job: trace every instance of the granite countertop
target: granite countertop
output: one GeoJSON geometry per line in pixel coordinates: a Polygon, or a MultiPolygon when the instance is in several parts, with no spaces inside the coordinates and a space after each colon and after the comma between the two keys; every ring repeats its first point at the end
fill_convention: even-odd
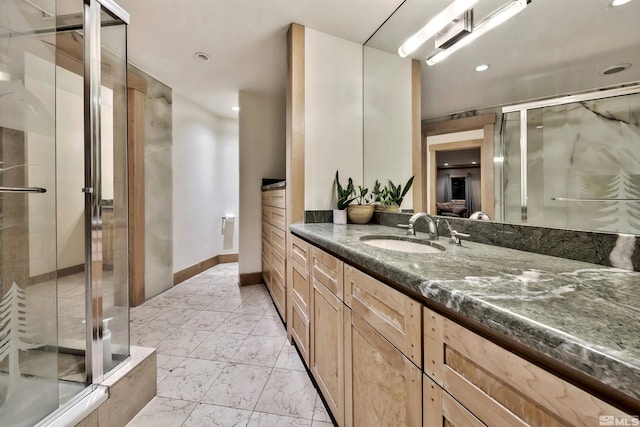
{"type": "MultiPolygon", "coordinates": [[[[447,237],[440,237],[439,243],[447,250],[432,254],[403,253],[370,246],[359,240],[364,235],[406,236],[403,229],[376,225],[335,225],[325,224],[291,224],[292,232],[356,265],[394,282],[399,289],[426,302],[436,302],[467,318],[487,326],[494,331],[580,371],[636,399],[640,398],[640,273],[572,260],[465,241],[461,247],[449,244],[447,237]]],[[[426,238],[426,234],[418,232],[416,238],[426,238]]]]}
{"type": "Polygon", "coordinates": [[[263,179],[263,183],[261,187],[262,192],[263,191],[275,189],[282,188],[286,187],[286,181],[284,180],[272,179],[263,179]]]}

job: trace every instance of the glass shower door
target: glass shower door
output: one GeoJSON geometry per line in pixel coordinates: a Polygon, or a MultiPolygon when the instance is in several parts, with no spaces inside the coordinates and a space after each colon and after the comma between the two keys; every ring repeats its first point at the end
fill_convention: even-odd
{"type": "Polygon", "coordinates": [[[5,0],[0,3],[0,425],[30,426],[57,408],[59,404],[58,378],[56,196],[55,79],[56,45],[55,32],[45,30],[55,28],[55,0],[39,1],[38,6],[21,0],[5,0]]]}

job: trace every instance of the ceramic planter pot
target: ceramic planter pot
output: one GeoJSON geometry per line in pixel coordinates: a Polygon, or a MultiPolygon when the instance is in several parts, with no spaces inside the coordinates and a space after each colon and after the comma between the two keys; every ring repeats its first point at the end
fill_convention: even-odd
{"type": "Polygon", "coordinates": [[[345,210],[333,209],[333,223],[342,225],[347,223],[347,210],[345,210]]]}
{"type": "Polygon", "coordinates": [[[349,219],[352,222],[356,224],[367,224],[371,219],[373,215],[374,211],[374,205],[349,205],[347,210],[349,219]]]}

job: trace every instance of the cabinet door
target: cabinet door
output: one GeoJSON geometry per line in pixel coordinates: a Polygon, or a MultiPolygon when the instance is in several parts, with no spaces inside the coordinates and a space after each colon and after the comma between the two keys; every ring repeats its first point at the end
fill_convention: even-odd
{"type": "Polygon", "coordinates": [[[347,373],[346,390],[347,426],[422,426],[422,373],[415,365],[357,314],[347,309],[347,318],[351,318],[350,327],[347,333],[346,369],[347,373]]]}
{"type": "Polygon", "coordinates": [[[345,303],[352,308],[353,312],[358,314],[379,332],[418,366],[422,367],[421,323],[421,304],[400,292],[348,265],[344,267],[345,303]]]}
{"type": "Polygon", "coordinates": [[[288,324],[291,337],[296,343],[306,365],[309,366],[310,322],[310,304],[311,294],[309,273],[292,258],[289,260],[290,274],[290,280],[288,286],[288,324]]]}
{"type": "Polygon", "coordinates": [[[423,382],[424,389],[423,392],[423,427],[487,427],[446,392],[437,384],[431,380],[428,376],[424,375],[423,382]]]}
{"type": "Polygon", "coordinates": [[[344,363],[344,334],[343,317],[344,306],[341,300],[319,281],[314,278],[311,302],[311,355],[310,360],[312,373],[327,403],[328,408],[334,416],[339,426],[344,426],[344,394],[345,390],[344,363]]]}
{"type": "Polygon", "coordinates": [[[318,280],[341,300],[343,300],[343,273],[344,263],[335,257],[311,245],[311,261],[310,272],[314,278],[318,280]]]}
{"type": "Polygon", "coordinates": [[[626,416],[623,412],[571,384],[429,309],[425,308],[424,318],[425,344],[425,371],[451,395],[482,421],[493,426],[515,427],[532,425],[545,427],[553,426],[598,425],[600,415],[626,416]]]}
{"type": "MultiPolygon", "coordinates": [[[[271,269],[271,287],[270,289],[272,298],[277,309],[285,324],[287,320],[286,313],[286,289],[280,278],[279,274],[274,274],[276,269],[271,269]]],[[[272,255],[276,254],[272,251],[272,255]]]]}

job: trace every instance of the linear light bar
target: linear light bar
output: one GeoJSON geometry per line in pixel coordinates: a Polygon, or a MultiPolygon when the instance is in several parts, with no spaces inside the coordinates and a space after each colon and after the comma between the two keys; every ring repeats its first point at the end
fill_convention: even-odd
{"type": "Polygon", "coordinates": [[[473,31],[453,45],[445,49],[438,49],[426,58],[426,63],[430,66],[435,65],[448,57],[455,52],[463,47],[468,45],[486,33],[502,24],[526,8],[526,7],[531,0],[514,0],[497,10],[473,28],[473,31]]]}
{"type": "Polygon", "coordinates": [[[416,50],[424,43],[443,29],[459,16],[471,8],[479,1],[477,0],[456,0],[432,19],[421,29],[402,44],[398,50],[398,54],[404,58],[416,50]]]}

